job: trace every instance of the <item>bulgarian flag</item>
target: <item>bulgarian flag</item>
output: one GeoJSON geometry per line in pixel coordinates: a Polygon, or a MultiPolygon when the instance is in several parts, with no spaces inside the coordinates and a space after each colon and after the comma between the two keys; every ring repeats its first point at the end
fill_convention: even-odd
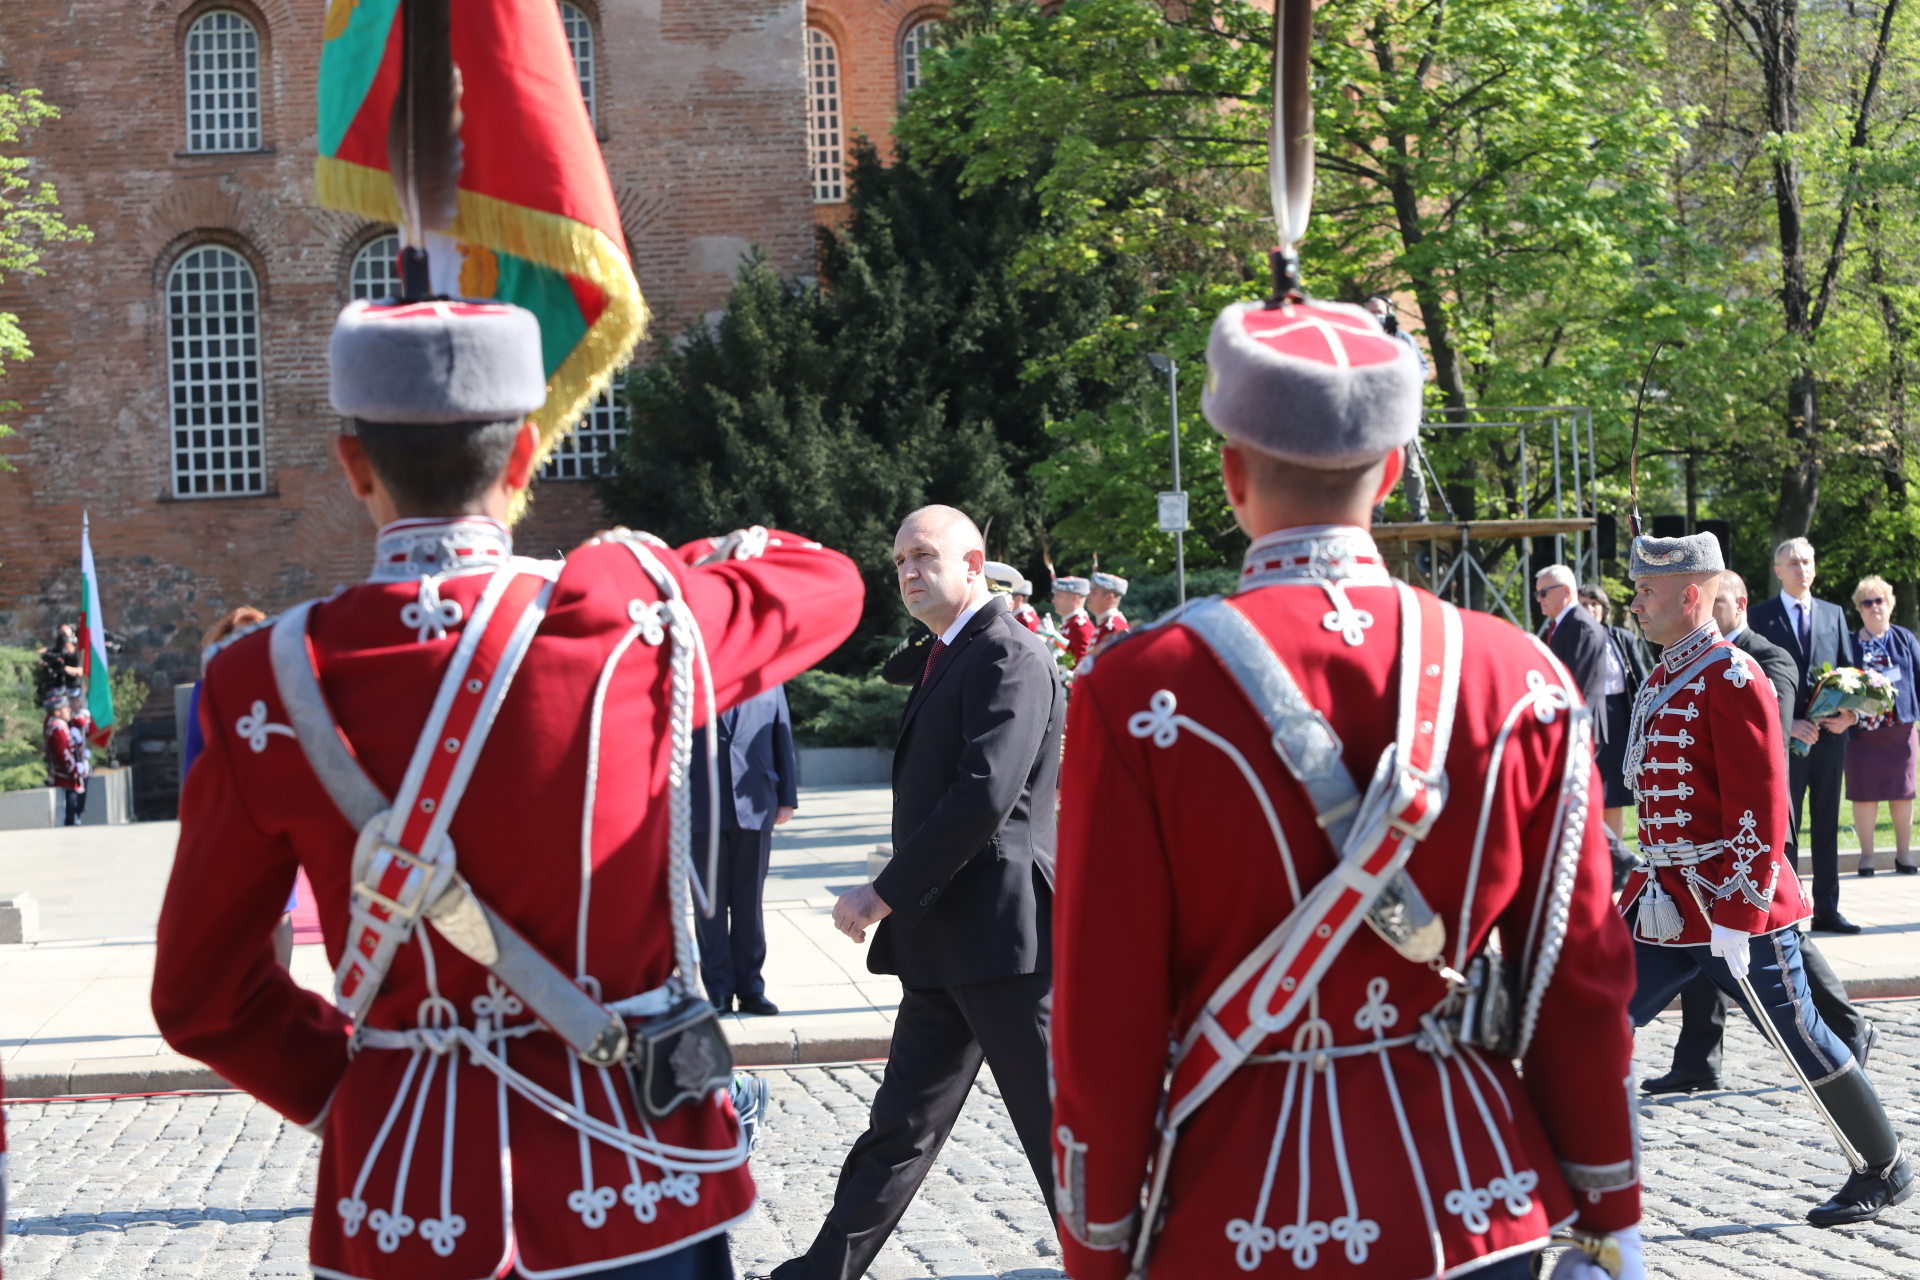
{"type": "Polygon", "coordinates": [[[102,614],[98,577],[90,543],[90,530],[88,515],[84,511],[81,557],[85,599],[85,612],[78,639],[81,652],[88,711],[94,725],[90,738],[93,745],[104,749],[111,737],[114,715],[106,647],[106,630],[102,614]]]}
{"type": "MultiPolygon", "coordinates": [[[[446,235],[427,237],[435,292],[508,302],[533,312],[540,326],[549,398],[532,419],[541,428],[543,461],[627,360],[643,333],[648,315],[629,261],[608,173],[585,105],[555,0],[457,0],[450,9],[449,45],[462,85],[457,214],[446,235]]],[[[388,159],[389,122],[401,81],[403,46],[402,0],[329,0],[319,74],[317,203],[397,225],[403,218],[388,159]]]]}

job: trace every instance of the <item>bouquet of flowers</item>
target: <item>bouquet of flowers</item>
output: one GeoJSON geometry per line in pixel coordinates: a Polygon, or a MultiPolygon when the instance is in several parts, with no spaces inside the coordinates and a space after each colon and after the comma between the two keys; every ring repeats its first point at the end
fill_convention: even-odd
{"type": "MultiPolygon", "coordinates": [[[[1844,711],[1852,711],[1863,720],[1888,713],[1894,705],[1895,691],[1892,682],[1879,672],[1852,667],[1837,667],[1827,664],[1823,669],[1809,700],[1807,719],[1815,723],[1844,711]]],[[[1789,741],[1789,748],[1794,754],[1804,756],[1811,748],[1795,737],[1789,741]]]]}

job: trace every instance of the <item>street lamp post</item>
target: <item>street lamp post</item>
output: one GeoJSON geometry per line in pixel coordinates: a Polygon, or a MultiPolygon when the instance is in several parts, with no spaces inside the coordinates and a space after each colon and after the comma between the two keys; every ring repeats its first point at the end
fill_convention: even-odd
{"type": "Polygon", "coordinates": [[[1184,561],[1184,533],[1188,525],[1187,496],[1181,486],[1179,440],[1179,419],[1177,395],[1177,363],[1163,353],[1149,353],[1146,358],[1151,369],[1167,378],[1170,413],[1171,438],[1172,492],[1158,494],[1159,529],[1175,533],[1178,603],[1184,605],[1186,601],[1186,585],[1184,561]]]}

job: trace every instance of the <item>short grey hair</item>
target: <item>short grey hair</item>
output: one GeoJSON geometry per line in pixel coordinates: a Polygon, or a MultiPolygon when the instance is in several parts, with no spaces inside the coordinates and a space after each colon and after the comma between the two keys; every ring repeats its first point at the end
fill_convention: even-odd
{"type": "Polygon", "coordinates": [[[1563,564],[1553,564],[1540,569],[1535,575],[1536,586],[1544,579],[1552,582],[1556,585],[1563,586],[1578,592],[1577,578],[1571,568],[1563,564]]]}
{"type": "Polygon", "coordinates": [[[1786,539],[1778,544],[1773,551],[1772,563],[1776,564],[1790,552],[1803,554],[1809,559],[1815,558],[1815,551],[1810,541],[1803,536],[1786,539]]]}

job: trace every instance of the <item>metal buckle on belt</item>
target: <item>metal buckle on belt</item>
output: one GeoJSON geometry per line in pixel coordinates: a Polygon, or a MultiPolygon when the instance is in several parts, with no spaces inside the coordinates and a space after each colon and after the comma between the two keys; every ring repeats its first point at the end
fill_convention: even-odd
{"type": "Polygon", "coordinates": [[[436,865],[421,858],[396,845],[381,840],[375,846],[374,853],[386,852],[391,859],[423,873],[414,904],[409,906],[382,893],[363,880],[354,885],[354,890],[387,909],[389,913],[401,916],[408,920],[417,919],[427,899],[427,891],[432,884],[438,869],[436,865]]]}

